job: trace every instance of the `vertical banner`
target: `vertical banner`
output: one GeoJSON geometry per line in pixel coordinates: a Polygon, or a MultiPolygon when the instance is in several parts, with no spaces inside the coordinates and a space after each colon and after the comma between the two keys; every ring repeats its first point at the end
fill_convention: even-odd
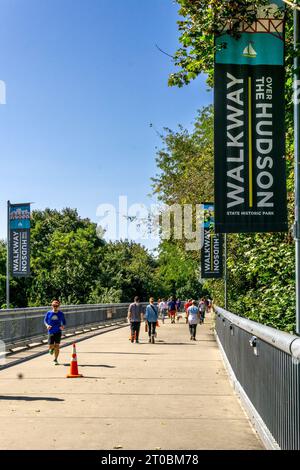
{"type": "Polygon", "coordinates": [[[221,278],[223,269],[222,264],[222,234],[215,234],[214,208],[214,205],[210,203],[203,203],[201,206],[203,217],[201,232],[201,279],[214,278],[221,278]]]}
{"type": "Polygon", "coordinates": [[[9,228],[10,236],[9,234],[10,250],[9,249],[10,256],[10,266],[11,274],[15,277],[23,277],[30,276],[30,204],[24,204],[10,204],[9,209],[9,228]]]}
{"type": "Polygon", "coordinates": [[[215,231],[223,233],[238,232],[279,232],[288,230],[287,214],[285,152],[284,53],[284,3],[280,0],[272,0],[269,5],[259,8],[256,22],[250,25],[241,22],[239,39],[230,36],[226,29],[215,38],[216,50],[215,61],[215,231]]]}

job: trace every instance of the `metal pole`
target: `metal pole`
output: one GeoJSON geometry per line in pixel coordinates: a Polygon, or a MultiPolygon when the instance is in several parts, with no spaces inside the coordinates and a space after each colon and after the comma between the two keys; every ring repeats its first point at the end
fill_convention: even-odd
{"type": "Polygon", "coordinates": [[[294,9],[294,49],[296,53],[294,60],[294,137],[295,159],[295,227],[294,225],[295,233],[295,244],[296,266],[296,333],[300,335],[300,230],[299,219],[300,197],[300,121],[300,106],[299,102],[300,94],[299,96],[300,88],[300,60],[298,48],[300,44],[300,13],[298,9],[294,9]]]}
{"type": "Polygon", "coordinates": [[[9,266],[10,246],[10,232],[9,227],[10,205],[10,201],[7,201],[7,253],[6,272],[6,305],[8,309],[10,305],[10,271],[9,266]]]}
{"type": "Polygon", "coordinates": [[[227,233],[225,233],[224,236],[224,307],[226,311],[227,309],[227,269],[227,233]]]}

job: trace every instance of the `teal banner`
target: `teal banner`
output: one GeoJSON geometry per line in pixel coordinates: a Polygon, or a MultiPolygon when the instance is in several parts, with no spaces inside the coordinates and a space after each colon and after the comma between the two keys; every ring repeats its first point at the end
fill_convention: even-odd
{"type": "Polygon", "coordinates": [[[201,279],[221,278],[223,269],[222,256],[222,234],[215,234],[214,204],[210,203],[203,203],[201,206],[203,218],[201,226],[201,279]]]}
{"type": "Polygon", "coordinates": [[[284,3],[279,1],[271,1],[269,5],[259,8],[257,20],[254,24],[241,24],[239,39],[232,37],[226,29],[215,39],[216,48],[215,63],[215,231],[223,233],[238,232],[272,232],[287,231],[287,210],[285,154],[284,37],[284,3]]]}
{"type": "Polygon", "coordinates": [[[12,276],[17,277],[25,277],[30,276],[30,204],[9,204],[9,238],[10,268],[12,276]]]}

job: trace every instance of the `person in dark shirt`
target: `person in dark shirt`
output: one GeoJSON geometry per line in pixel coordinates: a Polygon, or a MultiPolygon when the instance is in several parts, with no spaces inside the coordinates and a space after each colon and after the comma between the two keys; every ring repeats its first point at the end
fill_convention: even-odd
{"type": "Polygon", "coordinates": [[[141,322],[143,321],[143,310],[142,306],[139,301],[139,297],[135,295],[134,302],[129,305],[128,312],[128,321],[130,322],[131,332],[131,342],[133,343],[135,339],[136,343],[139,343],[139,335],[141,322]]]}
{"type": "Polygon", "coordinates": [[[44,323],[48,331],[49,339],[48,337],[49,351],[51,355],[55,354],[54,362],[56,366],[58,363],[59,350],[61,339],[62,331],[66,323],[65,317],[62,311],[59,310],[60,304],[59,300],[53,300],[52,304],[52,311],[47,312],[44,319],[44,323]]]}

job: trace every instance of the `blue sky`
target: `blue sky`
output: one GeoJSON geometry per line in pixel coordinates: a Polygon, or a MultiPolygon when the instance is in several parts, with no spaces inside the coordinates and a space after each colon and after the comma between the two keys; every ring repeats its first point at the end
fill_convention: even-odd
{"type": "Polygon", "coordinates": [[[165,126],[175,129],[178,123],[190,127],[198,109],[212,101],[212,94],[207,92],[205,77],[200,77],[187,87],[180,89],[167,87],[168,74],[174,70],[171,59],[157,50],[155,43],[171,55],[178,47],[177,15],[178,5],[171,0],[1,0],[0,29],[0,77],[7,85],[7,104],[0,106],[0,153],[2,157],[0,197],[0,238],[6,238],[6,201],[17,202],[34,201],[33,209],[73,207],[78,209],[80,215],[97,221],[96,210],[99,204],[106,203],[117,205],[119,195],[127,195],[129,203],[144,203],[149,206],[150,179],[155,173],[155,147],[160,145],[160,141],[150,123],[160,130],[165,126]]]}

